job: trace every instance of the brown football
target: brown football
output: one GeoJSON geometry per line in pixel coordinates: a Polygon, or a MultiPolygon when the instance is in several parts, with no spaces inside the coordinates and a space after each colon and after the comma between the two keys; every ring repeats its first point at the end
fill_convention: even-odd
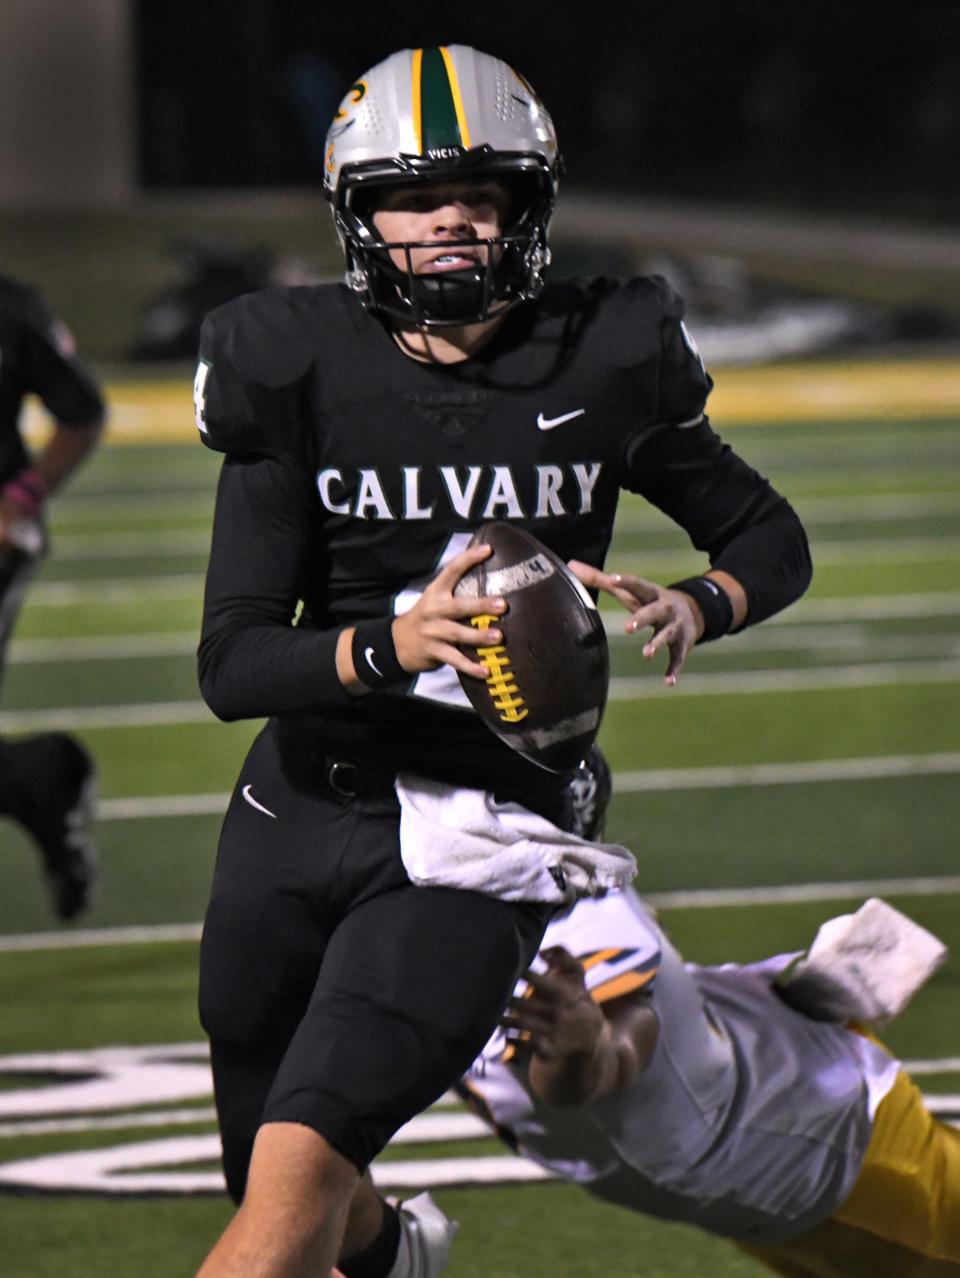
{"type": "Polygon", "coordinates": [[[457,596],[502,596],[508,603],[507,611],[500,619],[479,615],[470,621],[479,627],[496,626],[504,636],[498,645],[468,650],[489,670],[486,680],[460,674],[461,683],[474,709],[497,736],[531,761],[550,771],[563,772],[578,766],[597,736],[604,710],[609,680],[609,661],[606,637],[599,611],[584,587],[561,559],[530,534],[503,521],[484,524],[474,535],[470,544],[487,543],[493,548],[490,557],[463,575],[456,589],[457,596]]]}

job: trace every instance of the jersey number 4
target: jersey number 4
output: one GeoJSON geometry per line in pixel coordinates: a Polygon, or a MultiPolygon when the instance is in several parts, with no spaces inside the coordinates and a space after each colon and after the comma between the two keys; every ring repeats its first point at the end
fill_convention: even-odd
{"type": "Polygon", "coordinates": [[[200,432],[207,434],[206,419],[206,394],[205,389],[211,366],[208,361],[201,359],[197,367],[193,385],[193,397],[197,427],[200,432]]]}

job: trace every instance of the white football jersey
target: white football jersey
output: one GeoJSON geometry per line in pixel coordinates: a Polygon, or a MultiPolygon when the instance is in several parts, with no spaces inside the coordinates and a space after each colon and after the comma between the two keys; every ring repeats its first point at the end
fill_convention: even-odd
{"type": "Polygon", "coordinates": [[[870,1135],[874,1108],[894,1081],[899,1064],[873,1042],[838,1025],[813,1020],[789,1008],[771,988],[789,955],[750,966],[700,967],[684,963],[640,898],[630,890],[582,901],[548,926],[543,946],[562,945],[583,960],[590,993],[600,1002],[645,987],[660,1025],[654,1057],[632,1087],[619,1096],[588,1107],[550,1108],[534,1100],[524,1088],[523,1050],[498,1031],[464,1080],[464,1091],[519,1151],[558,1175],[578,1182],[597,1196],[649,1214],[693,1223],[711,1231],[757,1241],[775,1241],[804,1232],[836,1209],[853,1187],[870,1135]]]}

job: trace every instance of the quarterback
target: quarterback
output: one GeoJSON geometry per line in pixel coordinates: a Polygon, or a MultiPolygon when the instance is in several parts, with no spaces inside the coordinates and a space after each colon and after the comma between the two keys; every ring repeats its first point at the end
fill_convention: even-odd
{"type": "Polygon", "coordinates": [[[347,265],[344,284],[267,291],[242,297],[206,317],[194,389],[200,439],[225,455],[219,482],[199,653],[201,691],[218,717],[268,719],[245,761],[225,819],[201,948],[200,1009],[211,1047],[226,1178],[239,1210],[201,1269],[202,1277],[326,1275],[335,1261],[348,1278],[385,1278],[411,1228],[410,1216],[378,1201],[343,1224],[361,1174],[397,1128],[443,1092],[477,1057],[559,901],[550,891],[470,890],[457,877],[456,816],[430,854],[450,870],[442,886],[420,886],[407,870],[398,772],[442,789],[451,806],[475,794],[497,815],[510,808],[576,838],[583,778],[552,774],[517,756],[472,713],[457,676],[485,677],[477,649],[499,642],[499,629],[470,627],[471,614],[503,615],[504,600],[457,598],[458,578],[489,551],[468,544],[479,524],[511,520],[570,562],[590,589],[608,590],[628,609],[627,630],[643,632],[646,657],[666,657],[666,680],[675,681],[693,645],[762,621],[800,596],[812,571],[805,534],[788,502],[713,432],[704,411],[712,383],[682,320],[683,304],[662,278],[546,281],[547,235],[561,166],[553,124],[528,82],[502,61],[464,46],[398,51],[350,85],[329,131],[324,180],[347,265]],[[620,490],[639,492],[682,527],[705,558],[703,575],[667,586],[604,570],[620,490]]]}
{"type": "MultiPolygon", "coordinates": [[[[630,890],[579,903],[549,924],[538,969],[521,985],[503,1024],[461,1084],[461,1091],[512,1147],[603,1200],[653,1216],[685,1222],[729,1239],[786,1278],[942,1278],[960,1274],[960,1132],[931,1118],[915,1085],[874,1038],[825,1016],[814,992],[801,1001],[782,980],[791,955],[748,966],[704,967],[684,964],[642,899],[630,890]]],[[[434,1252],[439,1258],[452,1237],[434,1221],[434,1252]]],[[[861,941],[856,950],[858,966],[867,951],[861,941]]]]}

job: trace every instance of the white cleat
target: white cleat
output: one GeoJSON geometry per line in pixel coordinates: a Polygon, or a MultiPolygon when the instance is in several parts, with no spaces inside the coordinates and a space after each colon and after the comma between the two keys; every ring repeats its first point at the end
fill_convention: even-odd
{"type": "Polygon", "coordinates": [[[448,1219],[429,1194],[425,1192],[396,1205],[401,1227],[401,1237],[397,1256],[387,1278],[435,1278],[447,1267],[451,1245],[459,1227],[458,1223],[448,1219]]]}

